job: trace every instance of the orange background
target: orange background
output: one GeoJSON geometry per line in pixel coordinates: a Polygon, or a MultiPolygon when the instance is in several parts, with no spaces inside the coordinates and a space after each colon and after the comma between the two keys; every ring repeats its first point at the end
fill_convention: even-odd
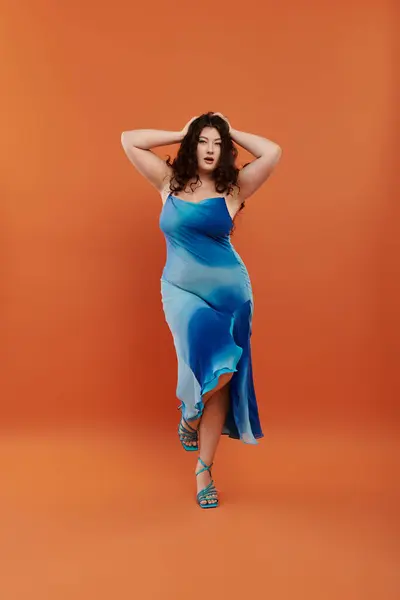
{"type": "MultiPolygon", "coordinates": [[[[0,596],[2,600],[119,598],[164,599],[236,598],[390,600],[399,598],[396,523],[400,501],[396,473],[400,472],[398,438],[394,429],[399,329],[397,175],[399,95],[394,76],[398,10],[390,0],[287,0],[237,4],[223,0],[215,3],[70,0],[66,2],[0,0],[0,45],[2,89],[0,96],[1,275],[0,446],[0,596]],[[249,268],[255,295],[253,346],[255,381],[265,438],[256,448],[223,438],[214,471],[222,505],[217,511],[199,511],[194,498],[194,459],[182,452],[177,438],[176,361],[171,337],[162,312],[159,281],[165,258],[164,241],[158,226],[161,198],[131,166],[120,145],[121,131],[136,128],[180,129],[193,116],[209,110],[225,113],[235,128],[266,136],[283,146],[283,159],[268,183],[247,204],[232,240],[249,268]]],[[[158,148],[161,157],[177,148],[158,148]]],[[[240,163],[250,158],[241,150],[240,163]]]]}
{"type": "MultiPolygon", "coordinates": [[[[211,109],[225,113],[235,128],[264,135],[280,143],[285,153],[274,176],[249,202],[238,223],[234,241],[249,269],[255,293],[254,350],[255,378],[264,427],[277,422],[387,422],[393,417],[394,323],[399,302],[399,289],[392,284],[396,256],[392,215],[395,191],[393,154],[398,146],[396,124],[397,106],[394,87],[394,3],[373,1],[303,2],[258,3],[250,9],[224,1],[207,8],[183,2],[143,4],[119,1],[115,3],[29,1],[19,3],[3,2],[1,46],[4,91],[1,96],[2,266],[3,419],[8,423],[117,421],[152,417],[158,421],[175,417],[176,364],[172,342],[161,309],[159,282],[165,256],[164,241],[158,229],[160,198],[130,165],[119,144],[122,130],[146,127],[177,130],[191,117],[211,109]]],[[[172,147],[159,149],[161,157],[176,150],[172,147]]]]}

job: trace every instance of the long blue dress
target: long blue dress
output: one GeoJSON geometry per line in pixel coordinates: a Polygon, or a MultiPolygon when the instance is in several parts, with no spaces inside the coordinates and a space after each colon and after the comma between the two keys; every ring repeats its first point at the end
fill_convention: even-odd
{"type": "Polygon", "coordinates": [[[177,355],[178,369],[177,396],[182,404],[183,417],[189,422],[200,417],[204,407],[202,397],[217,385],[219,376],[225,373],[233,373],[230,385],[230,406],[222,433],[251,444],[257,444],[256,438],[263,438],[253,382],[250,339],[253,308],[253,298],[251,284],[246,267],[231,243],[230,234],[233,223],[224,197],[212,197],[196,203],[184,200],[169,194],[160,215],[160,227],[166,239],[167,257],[161,280],[161,293],[165,317],[172,334],[177,355]]]}

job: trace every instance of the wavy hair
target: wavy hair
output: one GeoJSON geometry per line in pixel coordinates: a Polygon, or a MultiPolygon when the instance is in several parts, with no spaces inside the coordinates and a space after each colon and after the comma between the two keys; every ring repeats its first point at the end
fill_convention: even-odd
{"type": "MultiPolygon", "coordinates": [[[[218,130],[221,138],[221,151],[218,163],[211,175],[218,193],[225,193],[232,194],[235,187],[240,188],[237,182],[240,169],[235,164],[238,152],[229,133],[229,127],[225,120],[212,112],[208,112],[195,119],[190,125],[188,131],[181,143],[176,156],[172,162],[169,156],[165,162],[171,167],[173,174],[170,183],[170,193],[183,191],[190,180],[195,179],[190,185],[193,193],[193,186],[197,186],[200,179],[198,172],[197,147],[201,132],[206,127],[212,127],[218,130]]],[[[239,207],[239,211],[244,208],[245,202],[239,207]]]]}

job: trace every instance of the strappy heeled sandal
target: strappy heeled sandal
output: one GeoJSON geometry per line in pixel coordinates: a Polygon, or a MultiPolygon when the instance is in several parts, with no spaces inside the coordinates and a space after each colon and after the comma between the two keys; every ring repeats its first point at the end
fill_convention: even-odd
{"type": "MultiPolygon", "coordinates": [[[[218,497],[214,498],[212,496],[217,496],[217,492],[214,483],[212,479],[210,483],[202,490],[197,494],[197,503],[202,509],[215,508],[219,506],[219,502],[218,497]],[[213,500],[209,504],[209,499],[213,500]]],[[[209,471],[211,476],[211,468],[213,464],[209,465],[205,464],[199,456],[198,460],[201,464],[204,467],[197,472],[196,471],[196,476],[205,471],[209,471]]]]}
{"type": "MultiPolygon", "coordinates": [[[[183,448],[187,451],[198,451],[198,433],[197,429],[192,428],[188,422],[184,419],[183,414],[178,427],[178,432],[179,438],[183,448]],[[189,444],[194,442],[196,443],[193,445],[187,445],[189,444]]],[[[182,405],[178,408],[181,409],[182,405]]]]}

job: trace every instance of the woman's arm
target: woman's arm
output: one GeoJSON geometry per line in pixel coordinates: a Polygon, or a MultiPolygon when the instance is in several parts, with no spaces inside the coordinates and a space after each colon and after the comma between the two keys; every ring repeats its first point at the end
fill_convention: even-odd
{"type": "Polygon", "coordinates": [[[282,151],[279,145],[263,137],[233,129],[228,120],[222,113],[213,113],[226,121],[229,127],[229,132],[233,141],[254,155],[256,159],[239,171],[238,184],[240,188],[239,194],[236,198],[239,205],[247,198],[253,194],[266,180],[272,172],[274,168],[281,156],[282,151]]]}
{"type": "Polygon", "coordinates": [[[239,171],[238,184],[240,186],[239,199],[240,203],[250,196],[264,183],[271,173],[280,159],[282,152],[281,147],[274,142],[265,138],[249,133],[242,132],[231,128],[230,133],[233,141],[254,155],[256,159],[239,171]]]}
{"type": "Polygon", "coordinates": [[[260,158],[264,156],[276,156],[280,148],[277,144],[263,137],[254,134],[242,132],[231,128],[230,135],[235,142],[255,156],[256,158],[260,158]]]}
{"type": "Polygon", "coordinates": [[[173,174],[172,169],[164,161],[151,151],[152,148],[181,142],[187,133],[190,125],[197,117],[193,117],[186,124],[181,131],[170,131],[147,129],[141,129],[123,132],[121,136],[121,142],[125,152],[132,163],[137,169],[158,191],[162,192],[167,181],[171,179],[173,174]]]}
{"type": "Polygon", "coordinates": [[[145,150],[149,150],[152,148],[181,142],[183,138],[182,132],[147,129],[139,129],[131,131],[124,131],[121,136],[121,142],[124,148],[126,147],[133,146],[145,150]]]}
{"type": "Polygon", "coordinates": [[[121,143],[128,158],[136,168],[160,193],[165,185],[166,178],[172,176],[171,168],[167,165],[165,161],[152,152],[150,148],[178,143],[184,138],[183,132],[168,131],[148,129],[137,129],[139,130],[126,131],[121,134],[121,143]]]}

